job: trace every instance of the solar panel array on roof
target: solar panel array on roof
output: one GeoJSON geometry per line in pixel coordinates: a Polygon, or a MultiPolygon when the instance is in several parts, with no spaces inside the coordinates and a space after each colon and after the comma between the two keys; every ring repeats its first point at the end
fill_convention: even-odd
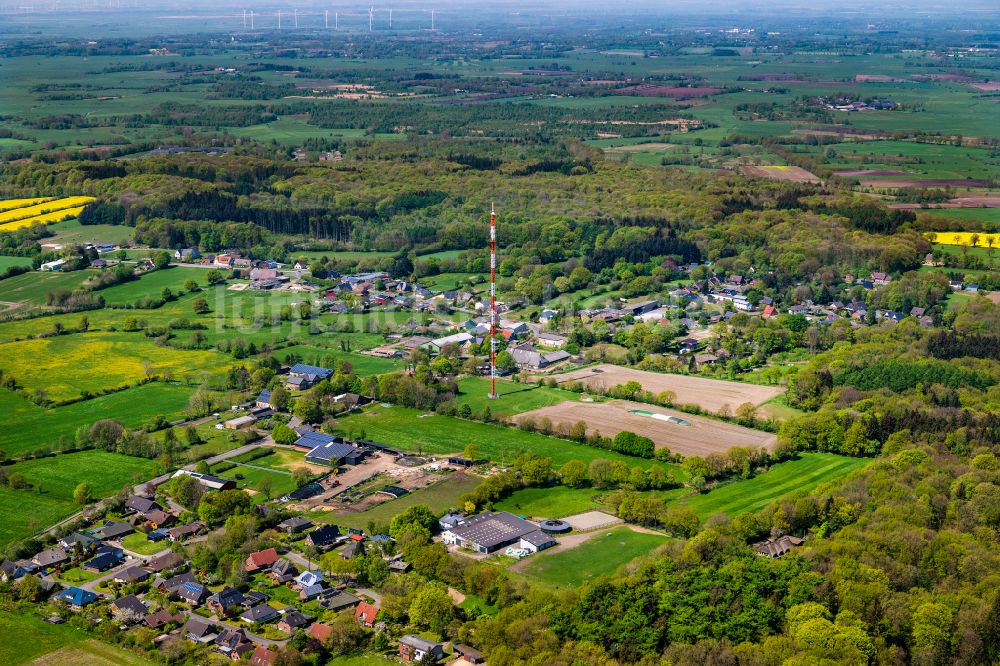
{"type": "Polygon", "coordinates": [[[318,446],[311,450],[306,454],[306,458],[329,461],[338,460],[343,458],[354,450],[352,446],[344,443],[330,442],[318,446]]]}
{"type": "Polygon", "coordinates": [[[321,432],[313,431],[302,435],[295,443],[294,445],[298,447],[304,447],[313,448],[334,442],[343,442],[341,438],[332,436],[321,432]]]}

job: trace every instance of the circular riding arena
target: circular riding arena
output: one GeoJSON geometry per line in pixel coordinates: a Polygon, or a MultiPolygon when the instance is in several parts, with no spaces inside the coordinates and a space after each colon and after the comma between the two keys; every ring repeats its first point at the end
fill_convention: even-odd
{"type": "Polygon", "coordinates": [[[431,461],[427,458],[416,456],[402,456],[395,461],[398,465],[406,467],[419,467],[431,461]]]}

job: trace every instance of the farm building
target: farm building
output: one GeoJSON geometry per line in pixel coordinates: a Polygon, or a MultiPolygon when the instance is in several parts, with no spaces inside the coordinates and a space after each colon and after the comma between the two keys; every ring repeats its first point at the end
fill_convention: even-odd
{"type": "Polygon", "coordinates": [[[475,339],[470,333],[462,332],[431,340],[420,346],[433,355],[439,354],[443,348],[449,345],[455,345],[462,347],[475,339]]]}
{"type": "Polygon", "coordinates": [[[458,546],[482,553],[492,553],[504,547],[518,544],[520,548],[533,552],[555,545],[555,540],[541,532],[537,525],[506,512],[486,512],[468,519],[442,533],[442,539],[446,544],[458,546]]]}
{"type": "Polygon", "coordinates": [[[296,516],[285,520],[277,525],[276,527],[290,535],[296,533],[304,531],[313,525],[312,521],[306,518],[300,516],[296,516]]]}
{"type": "Polygon", "coordinates": [[[302,364],[296,364],[289,369],[286,387],[290,389],[299,390],[307,389],[317,383],[326,379],[332,375],[333,371],[329,369],[320,367],[302,364]]]}
{"type": "Polygon", "coordinates": [[[267,389],[263,389],[259,394],[256,399],[255,404],[257,408],[274,408],[270,401],[271,399],[271,391],[267,389]]]}
{"type": "Polygon", "coordinates": [[[306,450],[311,450],[319,446],[331,443],[344,443],[343,438],[316,431],[307,431],[300,434],[300,437],[294,442],[293,446],[306,450]]]}
{"type": "Polygon", "coordinates": [[[182,469],[175,472],[172,476],[188,475],[195,479],[204,487],[211,490],[229,490],[237,488],[235,482],[231,480],[182,469]]]}
{"type": "Polygon", "coordinates": [[[236,430],[255,424],[257,418],[251,415],[245,415],[225,421],[224,425],[225,429],[236,430]]]}
{"type": "Polygon", "coordinates": [[[348,444],[331,441],[317,446],[305,454],[305,460],[310,463],[333,467],[337,467],[350,454],[354,453],[354,447],[348,444]]]}

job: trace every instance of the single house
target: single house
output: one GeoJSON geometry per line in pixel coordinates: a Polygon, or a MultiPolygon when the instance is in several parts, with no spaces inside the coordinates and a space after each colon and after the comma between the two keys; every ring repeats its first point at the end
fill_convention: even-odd
{"type": "Polygon", "coordinates": [[[131,566],[116,574],[113,579],[116,583],[131,584],[147,580],[151,574],[149,570],[145,568],[137,566],[131,566]]]}
{"type": "Polygon", "coordinates": [[[312,622],[312,618],[303,614],[297,610],[293,609],[285,612],[278,621],[277,628],[285,633],[292,634],[295,630],[306,627],[312,622]]]}
{"type": "Polygon", "coordinates": [[[119,539],[135,532],[134,528],[127,522],[106,521],[102,526],[95,531],[96,535],[105,540],[112,539],[119,539]]]}
{"type": "Polygon", "coordinates": [[[178,624],[183,620],[183,616],[173,616],[167,609],[163,609],[154,613],[147,615],[144,619],[144,623],[149,627],[155,629],[161,629],[170,624],[178,624]]]}
{"type": "Polygon", "coordinates": [[[306,541],[309,545],[321,550],[335,545],[340,536],[339,528],[334,525],[326,525],[318,528],[307,535],[306,541]]]}
{"type": "Polygon", "coordinates": [[[362,602],[355,608],[355,618],[361,626],[368,628],[373,628],[375,625],[376,617],[380,609],[376,606],[368,603],[362,602]]]}
{"type": "Polygon", "coordinates": [[[244,603],[244,596],[242,592],[236,588],[228,587],[214,594],[208,598],[207,603],[208,609],[220,616],[225,615],[233,609],[238,607],[242,607],[244,603]]]}
{"type": "Polygon", "coordinates": [[[754,544],[754,548],[758,556],[774,558],[781,557],[803,543],[802,539],[794,536],[786,535],[776,539],[770,539],[754,544]]]}
{"type": "Polygon", "coordinates": [[[173,542],[181,542],[205,529],[205,525],[199,521],[173,528],[167,531],[167,537],[173,542]]]}
{"type": "Polygon", "coordinates": [[[277,525],[277,529],[284,531],[290,535],[304,531],[313,525],[312,521],[306,518],[299,516],[284,520],[277,525]]]}
{"type": "Polygon", "coordinates": [[[208,589],[204,586],[195,582],[185,582],[177,588],[176,593],[180,599],[194,606],[200,605],[208,596],[208,589]]]}
{"type": "Polygon", "coordinates": [[[138,623],[147,615],[148,610],[145,604],[135,595],[127,595],[112,602],[111,607],[115,617],[124,622],[130,624],[138,623]]]}
{"type": "Polygon", "coordinates": [[[253,573],[262,569],[268,568],[275,564],[279,559],[276,551],[273,547],[265,550],[259,551],[252,553],[247,557],[245,565],[245,571],[249,573],[253,573]]]}
{"type": "Polygon", "coordinates": [[[254,650],[250,658],[250,666],[272,666],[276,660],[278,652],[269,650],[268,646],[264,645],[258,645],[254,650]]]}
{"type": "Polygon", "coordinates": [[[177,595],[179,589],[186,583],[198,583],[196,578],[192,572],[186,572],[170,578],[157,580],[153,585],[154,589],[171,597],[177,595]]]}
{"type": "Polygon", "coordinates": [[[93,572],[105,572],[124,562],[125,558],[124,552],[120,549],[114,548],[107,548],[93,558],[81,565],[82,569],[93,572]]]}
{"type": "Polygon", "coordinates": [[[322,583],[324,580],[323,574],[319,571],[305,571],[296,576],[296,585],[301,588],[305,588],[322,583]]]}
{"type": "Polygon", "coordinates": [[[40,568],[47,568],[57,566],[69,560],[65,550],[61,548],[53,548],[42,551],[34,556],[31,561],[40,568]]]}
{"type": "Polygon", "coordinates": [[[125,513],[133,513],[146,514],[150,512],[162,508],[153,500],[144,496],[132,495],[127,501],[125,505],[125,513]]]}
{"type": "Polygon", "coordinates": [[[328,625],[320,623],[315,623],[308,629],[307,634],[310,637],[322,643],[332,634],[332,627],[328,625]]]}
{"type": "Polygon", "coordinates": [[[317,601],[322,607],[335,612],[358,605],[362,600],[348,592],[326,589],[319,597],[317,601]]]}
{"type": "Polygon", "coordinates": [[[212,642],[216,637],[214,630],[214,626],[206,620],[194,615],[192,615],[184,626],[181,631],[184,636],[193,642],[204,644],[212,642]]]}
{"type": "Polygon", "coordinates": [[[257,623],[266,623],[275,620],[279,615],[278,611],[266,603],[264,603],[245,610],[239,617],[244,621],[252,624],[257,623]]]}
{"type": "Polygon", "coordinates": [[[257,397],[255,402],[255,406],[259,408],[274,408],[274,405],[271,404],[271,391],[267,389],[263,389],[257,397]]]}
{"type": "Polygon", "coordinates": [[[75,609],[80,609],[97,600],[98,596],[94,593],[75,586],[70,586],[57,595],[55,599],[69,605],[75,609]]]}
{"type": "Polygon", "coordinates": [[[406,663],[415,662],[424,663],[436,661],[443,659],[444,653],[442,644],[411,634],[407,634],[399,639],[399,656],[402,661],[406,663]]]}
{"type": "Polygon", "coordinates": [[[280,559],[270,568],[269,575],[276,584],[284,584],[295,579],[299,572],[296,566],[288,560],[280,559]]]}

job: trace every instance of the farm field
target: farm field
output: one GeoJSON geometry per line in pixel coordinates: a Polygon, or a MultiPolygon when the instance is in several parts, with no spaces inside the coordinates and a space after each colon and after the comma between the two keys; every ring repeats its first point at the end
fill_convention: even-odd
{"type": "MultiPolygon", "coordinates": [[[[12,230],[20,227],[7,227],[9,223],[22,220],[28,220],[45,216],[51,213],[62,211],[76,210],[75,216],[84,205],[94,200],[94,197],[84,196],[73,196],[46,201],[32,205],[12,208],[0,212],[0,229],[7,230],[12,230]]],[[[31,222],[27,222],[22,226],[28,226],[31,222]]]]}
{"type": "Polygon", "coordinates": [[[34,198],[24,198],[0,200],[0,211],[5,211],[17,208],[29,207],[49,200],[51,197],[36,197],[34,198]]]}
{"type": "Polygon", "coordinates": [[[53,666],[60,664],[72,664],[76,666],[140,666],[152,663],[119,648],[99,641],[68,623],[59,625],[48,624],[32,613],[4,611],[0,612],[0,624],[4,627],[5,639],[0,646],[0,663],[11,666],[30,664],[53,666]]]}
{"type": "Polygon", "coordinates": [[[609,364],[604,364],[567,373],[551,376],[559,383],[578,381],[590,387],[605,389],[632,381],[640,382],[643,389],[657,395],[665,391],[673,391],[676,395],[675,404],[695,404],[707,411],[716,412],[726,404],[733,411],[742,404],[748,402],[759,405],[784,393],[783,388],[684,375],[658,373],[627,368],[609,364]]]}
{"type": "Polygon", "coordinates": [[[12,266],[31,266],[32,262],[30,258],[26,257],[8,256],[0,256],[0,272],[12,266]]]}
{"type": "Polygon", "coordinates": [[[995,248],[1000,249],[1000,233],[972,232],[931,232],[924,235],[937,244],[945,245],[977,247],[980,248],[995,248]],[[974,246],[972,236],[976,236],[976,242],[974,246]]]}
{"type": "Polygon", "coordinates": [[[580,544],[564,551],[553,553],[542,552],[533,556],[523,572],[526,576],[546,585],[564,588],[577,588],[603,575],[610,575],[621,566],[639,557],[651,555],[656,547],[667,541],[665,536],[638,532],[626,527],[618,527],[606,533],[597,534],[580,544]]]}
{"type": "Polygon", "coordinates": [[[135,231],[133,227],[122,225],[99,224],[95,225],[82,225],[76,220],[69,220],[48,225],[48,230],[56,235],[50,241],[65,244],[107,243],[122,244],[131,241],[135,231]]]}
{"type": "Polygon", "coordinates": [[[934,217],[950,219],[967,220],[981,222],[985,224],[996,225],[1000,225],[1000,207],[985,208],[981,207],[971,207],[967,208],[938,208],[923,210],[918,211],[934,217]]]}
{"type": "Polygon", "coordinates": [[[0,448],[10,456],[16,456],[46,445],[55,444],[62,437],[72,440],[77,429],[103,418],[114,418],[127,427],[138,427],[161,413],[169,419],[175,419],[181,415],[194,389],[187,386],[157,382],[152,383],[59,407],[47,409],[38,406],[15,393],[6,390],[0,391],[0,448]]]}
{"type": "Polygon", "coordinates": [[[808,491],[826,482],[865,466],[869,460],[832,454],[805,452],[796,459],[776,465],[770,470],[750,479],[734,482],[691,499],[679,500],[679,504],[691,507],[702,520],[717,513],[724,513],[732,517],[741,513],[759,510],[775,500],[791,493],[808,491]]]}
{"type": "Polygon", "coordinates": [[[361,512],[339,511],[313,511],[307,515],[316,523],[335,524],[339,526],[366,529],[369,523],[385,526],[396,515],[415,505],[424,504],[433,512],[442,514],[453,508],[457,508],[461,497],[475,489],[481,481],[478,476],[456,473],[431,485],[408,494],[400,498],[383,503],[361,512]]]}
{"type": "Polygon", "coordinates": [[[170,288],[175,295],[183,291],[183,284],[189,280],[195,280],[203,289],[206,285],[206,270],[198,268],[172,266],[168,268],[157,270],[143,274],[132,281],[116,285],[103,289],[98,292],[108,304],[131,304],[142,298],[159,298],[164,288],[170,288]]]}
{"type": "Polygon", "coordinates": [[[458,405],[468,404],[475,414],[489,407],[493,416],[509,416],[570,400],[579,400],[579,395],[568,391],[530,384],[524,384],[503,380],[497,380],[496,387],[500,397],[492,401],[488,396],[490,389],[490,379],[483,377],[466,377],[458,381],[459,395],[455,398],[458,405]]]}
{"type": "Polygon", "coordinates": [[[199,379],[203,373],[218,374],[229,365],[229,359],[219,352],[194,350],[181,352],[158,346],[140,333],[88,333],[6,343],[1,349],[5,358],[0,365],[6,374],[13,377],[29,391],[43,390],[49,399],[58,401],[76,398],[88,392],[94,393],[134,383],[145,378],[147,369],[156,375],[199,379]]]}
{"type": "Polygon", "coordinates": [[[424,416],[420,410],[395,406],[387,408],[377,406],[338,420],[340,433],[359,437],[363,431],[365,437],[376,442],[387,443],[410,451],[437,454],[459,453],[470,443],[479,444],[482,457],[495,461],[511,461],[522,451],[528,451],[552,458],[554,466],[558,466],[574,458],[586,463],[598,458],[624,462],[629,465],[647,468],[653,464],[664,465],[655,461],[631,457],[565,440],[497,425],[466,420],[435,414],[424,416]]]}
{"type": "Polygon", "coordinates": [[[518,423],[530,418],[537,422],[546,417],[556,426],[570,427],[580,421],[587,424],[588,433],[597,432],[607,437],[614,437],[619,431],[628,430],[650,438],[657,446],[687,456],[722,452],[734,446],[743,446],[771,448],[776,442],[776,435],[708,418],[627,401],[613,400],[605,403],[565,402],[524,413],[518,416],[518,423]],[[650,414],[681,419],[689,425],[652,418],[650,414]]]}
{"type": "Polygon", "coordinates": [[[113,494],[126,485],[155,476],[159,469],[156,461],[93,450],[16,463],[6,468],[8,474],[21,473],[34,488],[20,490],[0,486],[0,509],[5,517],[0,524],[0,545],[28,537],[44,527],[75,513],[79,508],[73,501],[72,496],[77,484],[84,480],[92,485],[94,498],[101,498],[113,494]]]}
{"type": "Polygon", "coordinates": [[[46,301],[46,296],[50,291],[65,290],[70,291],[79,288],[89,278],[98,275],[98,271],[88,270],[63,273],[58,271],[48,272],[38,272],[34,271],[9,278],[0,282],[0,300],[10,302],[18,302],[33,305],[44,305],[46,301]]]}

